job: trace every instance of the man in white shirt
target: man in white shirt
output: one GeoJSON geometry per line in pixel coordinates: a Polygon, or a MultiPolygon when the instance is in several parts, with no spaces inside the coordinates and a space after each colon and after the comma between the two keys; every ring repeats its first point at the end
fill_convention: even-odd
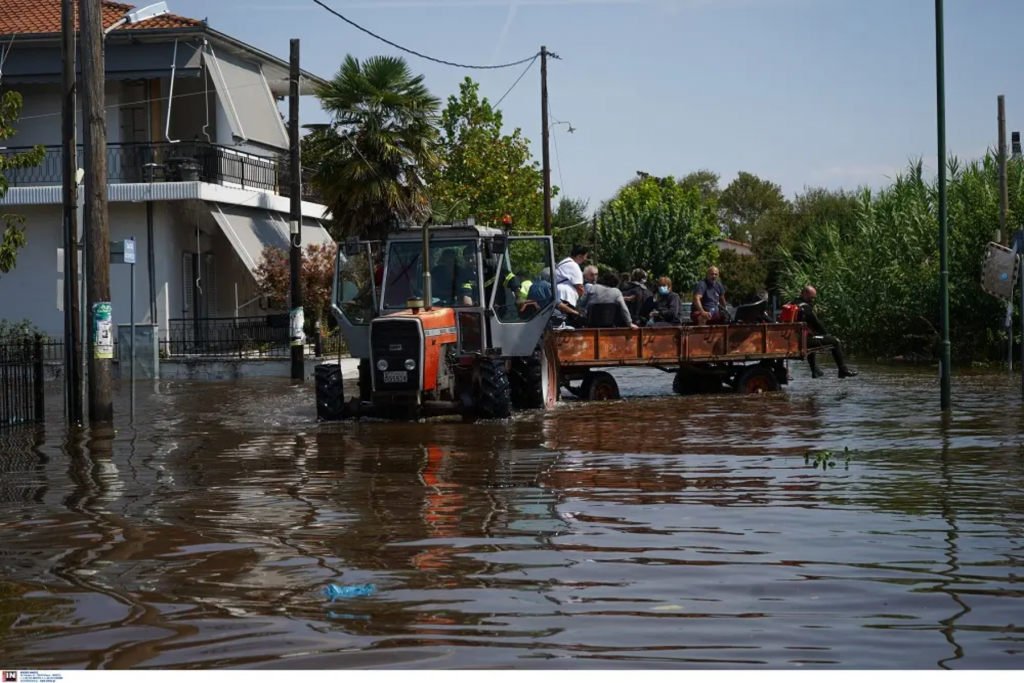
{"type": "Polygon", "coordinates": [[[581,266],[589,257],[589,248],[582,245],[575,245],[572,250],[570,256],[561,261],[556,267],[555,278],[556,287],[561,284],[567,284],[576,289],[577,297],[584,295],[584,280],[581,266]]]}
{"type": "Polygon", "coordinates": [[[571,316],[576,317],[578,313],[575,308],[578,301],[579,296],[575,287],[565,282],[556,285],[556,306],[551,321],[552,327],[559,328],[570,328],[571,316]]]}

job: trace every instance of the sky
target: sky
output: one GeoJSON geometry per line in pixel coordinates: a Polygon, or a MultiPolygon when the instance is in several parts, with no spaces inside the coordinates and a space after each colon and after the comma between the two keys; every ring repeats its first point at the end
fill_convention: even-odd
{"type": "MultiPolygon", "coordinates": [[[[921,158],[932,175],[937,168],[934,0],[324,0],[349,19],[407,48],[452,62],[487,65],[517,61],[537,53],[543,44],[562,59],[549,61],[549,108],[552,117],[577,129],[570,135],[565,125],[552,125],[552,181],[567,196],[583,198],[595,207],[641,171],[679,177],[704,167],[720,174],[723,187],[742,170],[777,182],[789,197],[808,187],[881,187],[912,159],[921,158]]],[[[997,142],[997,95],[1006,95],[1007,131],[1024,130],[1024,81],[1017,61],[1019,32],[1024,30],[1024,3],[1019,0],[945,0],[947,146],[959,158],[979,157],[997,142]]],[[[335,74],[344,56],[403,55],[435,95],[445,101],[468,75],[494,103],[523,72],[524,66],[475,72],[434,63],[401,52],[354,29],[309,0],[167,0],[172,13],[208,20],[212,28],[287,59],[290,38],[301,38],[303,68],[326,79],[335,74]]],[[[542,151],[539,61],[501,103],[506,127],[521,127],[538,160],[542,151]]],[[[328,120],[313,98],[303,98],[304,122],[328,120]]]]}

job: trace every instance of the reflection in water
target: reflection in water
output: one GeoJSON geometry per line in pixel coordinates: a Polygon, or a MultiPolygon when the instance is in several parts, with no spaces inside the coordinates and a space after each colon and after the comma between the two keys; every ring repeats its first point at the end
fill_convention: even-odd
{"type": "Polygon", "coordinates": [[[874,369],[852,383],[806,381],[797,367],[795,384],[782,394],[760,397],[673,397],[660,373],[617,372],[626,401],[600,404],[566,403],[550,413],[523,414],[508,422],[468,424],[453,422],[316,424],[307,388],[267,381],[225,386],[162,384],[152,393],[139,392],[137,425],[120,431],[64,432],[57,424],[0,435],[0,642],[6,667],[579,667],[754,666],[1003,668],[1020,666],[1019,577],[1023,515],[1021,437],[1024,421],[1012,379],[993,375],[958,376],[954,417],[938,420],[934,374],[874,369]],[[329,584],[376,584],[376,595],[327,603],[322,591],[329,584]],[[805,452],[853,448],[849,469],[806,465],[805,452]]]}

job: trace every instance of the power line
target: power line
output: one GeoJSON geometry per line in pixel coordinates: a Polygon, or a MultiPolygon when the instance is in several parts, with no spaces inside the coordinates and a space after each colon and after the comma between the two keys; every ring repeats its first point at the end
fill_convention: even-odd
{"type": "Polygon", "coordinates": [[[489,70],[506,68],[523,64],[536,58],[537,54],[515,62],[497,65],[469,65],[456,63],[432,57],[404,47],[370,31],[349,19],[330,7],[320,0],[312,0],[318,5],[355,28],[370,36],[395,48],[418,57],[437,63],[464,69],[489,70]]]}
{"type": "Polygon", "coordinates": [[[564,179],[562,173],[562,168],[560,162],[560,157],[558,149],[557,139],[556,135],[552,134],[551,138],[553,142],[556,156],[556,163],[558,167],[560,187],[560,191],[561,189],[564,197],[565,186],[564,185],[564,179]]]}
{"type": "Polygon", "coordinates": [[[529,71],[540,55],[535,55],[522,73],[500,99],[496,103],[493,108],[496,109],[500,106],[501,102],[507,97],[529,71]]]}

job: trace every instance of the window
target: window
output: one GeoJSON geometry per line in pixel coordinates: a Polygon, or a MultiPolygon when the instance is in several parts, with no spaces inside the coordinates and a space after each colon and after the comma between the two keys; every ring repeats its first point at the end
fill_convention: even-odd
{"type": "MultiPolygon", "coordinates": [[[[479,306],[480,291],[476,259],[477,245],[475,239],[453,240],[431,239],[430,246],[432,305],[447,307],[479,306]]],[[[409,299],[422,298],[423,291],[422,241],[397,241],[390,243],[384,291],[384,308],[395,309],[405,309],[409,299]]]]}

